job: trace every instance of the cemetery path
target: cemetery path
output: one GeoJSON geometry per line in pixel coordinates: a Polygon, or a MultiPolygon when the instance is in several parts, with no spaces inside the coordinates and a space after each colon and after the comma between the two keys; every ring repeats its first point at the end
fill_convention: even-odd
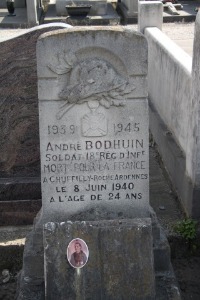
{"type": "MultiPolygon", "coordinates": [[[[175,22],[173,23],[163,23],[162,30],[169,37],[191,56],[192,56],[193,47],[194,29],[194,22],[186,23],[179,22],[175,22]]],[[[25,33],[28,29],[8,29],[0,28],[0,42],[5,40],[11,38],[15,37],[16,35],[25,33]]],[[[136,30],[137,30],[137,25],[127,25],[136,30]]]]}
{"type": "Polygon", "coordinates": [[[193,55],[193,49],[194,29],[194,22],[188,23],[184,23],[178,22],[180,23],[164,23],[163,26],[163,30],[161,30],[179,46],[186,52],[191,56],[193,55]]]}

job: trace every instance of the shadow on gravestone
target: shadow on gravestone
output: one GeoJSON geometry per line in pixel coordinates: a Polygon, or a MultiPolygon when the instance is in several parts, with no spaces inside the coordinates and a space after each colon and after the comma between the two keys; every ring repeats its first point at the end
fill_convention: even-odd
{"type": "Polygon", "coordinates": [[[27,32],[11,39],[1,42],[0,53],[0,74],[1,78],[0,97],[0,115],[1,113],[0,124],[0,187],[1,225],[13,225],[32,224],[35,215],[41,207],[41,202],[37,199],[41,199],[40,174],[39,134],[38,100],[37,85],[36,54],[36,43],[38,38],[42,33],[54,30],[57,28],[65,28],[71,26],[60,23],[54,23],[50,25],[41,25],[28,30],[27,32]],[[27,200],[22,202],[21,200],[27,200]]]}

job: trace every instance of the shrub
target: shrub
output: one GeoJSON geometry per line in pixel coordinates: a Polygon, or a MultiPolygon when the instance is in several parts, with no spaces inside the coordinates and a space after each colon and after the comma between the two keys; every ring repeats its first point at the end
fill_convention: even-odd
{"type": "Polygon", "coordinates": [[[196,238],[197,234],[197,224],[198,222],[192,219],[188,218],[189,219],[185,219],[177,223],[175,227],[175,231],[181,235],[187,242],[191,242],[192,241],[196,238]]]}

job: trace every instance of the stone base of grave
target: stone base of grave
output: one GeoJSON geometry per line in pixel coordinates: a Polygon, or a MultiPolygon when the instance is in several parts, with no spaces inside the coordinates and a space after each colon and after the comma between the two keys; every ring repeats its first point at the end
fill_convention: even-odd
{"type": "Polygon", "coordinates": [[[23,260],[23,268],[19,274],[17,291],[16,295],[16,299],[21,300],[40,300],[44,299],[45,295],[44,272],[44,258],[43,235],[43,231],[42,226],[39,221],[41,210],[35,219],[35,223],[33,229],[27,237],[26,242],[24,249],[23,260]]]}
{"type": "Polygon", "coordinates": [[[59,300],[66,299],[66,294],[68,299],[89,299],[88,295],[93,299],[123,299],[122,294],[128,299],[151,299],[176,300],[181,299],[176,280],[170,262],[170,247],[164,234],[157,221],[155,214],[151,213],[151,218],[97,221],[78,222],[48,223],[44,230],[44,236],[42,230],[42,226],[36,221],[33,232],[29,236],[27,240],[24,252],[23,269],[20,275],[17,300],[42,300],[45,296],[45,289],[47,299],[59,300]],[[67,260],[66,251],[68,243],[76,237],[83,239],[88,244],[89,250],[89,259],[87,263],[80,272],[70,266],[67,260]]]}
{"type": "Polygon", "coordinates": [[[79,17],[77,18],[73,17],[61,16],[57,16],[56,13],[55,4],[51,4],[48,6],[48,10],[44,18],[44,23],[60,22],[64,22],[73,26],[80,25],[116,25],[120,24],[120,17],[117,13],[116,11],[110,3],[108,3],[107,6],[107,14],[99,16],[98,15],[94,16],[90,15],[84,18],[79,17]]]}
{"type": "Polygon", "coordinates": [[[152,243],[151,219],[130,219],[128,220],[92,221],[82,222],[46,223],[44,231],[44,240],[45,258],[44,262],[45,268],[45,281],[46,298],[50,300],[79,299],[133,299],[137,300],[142,299],[155,299],[154,280],[153,254],[152,243]],[[89,259],[86,265],[81,269],[77,270],[68,263],[66,257],[66,252],[69,242],[77,237],[83,239],[87,244],[89,248],[89,259]]]}

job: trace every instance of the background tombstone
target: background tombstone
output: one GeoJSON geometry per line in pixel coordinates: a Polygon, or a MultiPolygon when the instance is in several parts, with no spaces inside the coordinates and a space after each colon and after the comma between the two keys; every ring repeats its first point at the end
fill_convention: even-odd
{"type": "Polygon", "coordinates": [[[121,0],[118,4],[118,9],[123,18],[123,22],[128,23],[135,23],[137,22],[138,10],[138,1],[136,0],[121,0]]]}
{"type": "Polygon", "coordinates": [[[72,0],[74,1],[68,0],[56,0],[56,11],[58,16],[64,16],[68,15],[66,7],[68,5],[72,5],[76,6],[83,5],[91,5],[90,15],[105,15],[107,12],[107,0],[72,0]]]}
{"type": "MultiPolygon", "coordinates": [[[[38,85],[39,100],[42,197],[42,211],[38,218],[32,244],[39,248],[41,242],[41,227],[44,223],[44,271],[46,299],[72,299],[122,299],[124,294],[126,299],[155,299],[154,283],[153,246],[149,202],[148,132],[148,110],[146,73],[147,75],[147,45],[143,36],[128,29],[102,27],[96,28],[88,27],[65,30],[43,35],[39,38],[37,47],[38,85]],[[90,254],[87,264],[78,271],[68,264],[66,253],[69,242],[76,238],[83,239],[88,246],[90,254]]],[[[24,266],[24,278],[38,277],[31,273],[31,268],[24,266]]],[[[24,256],[24,261],[31,263],[30,253],[26,250],[28,254],[24,256]]],[[[38,263],[42,256],[42,251],[39,256],[38,263]]],[[[35,252],[32,254],[36,262],[35,252]]]]}

